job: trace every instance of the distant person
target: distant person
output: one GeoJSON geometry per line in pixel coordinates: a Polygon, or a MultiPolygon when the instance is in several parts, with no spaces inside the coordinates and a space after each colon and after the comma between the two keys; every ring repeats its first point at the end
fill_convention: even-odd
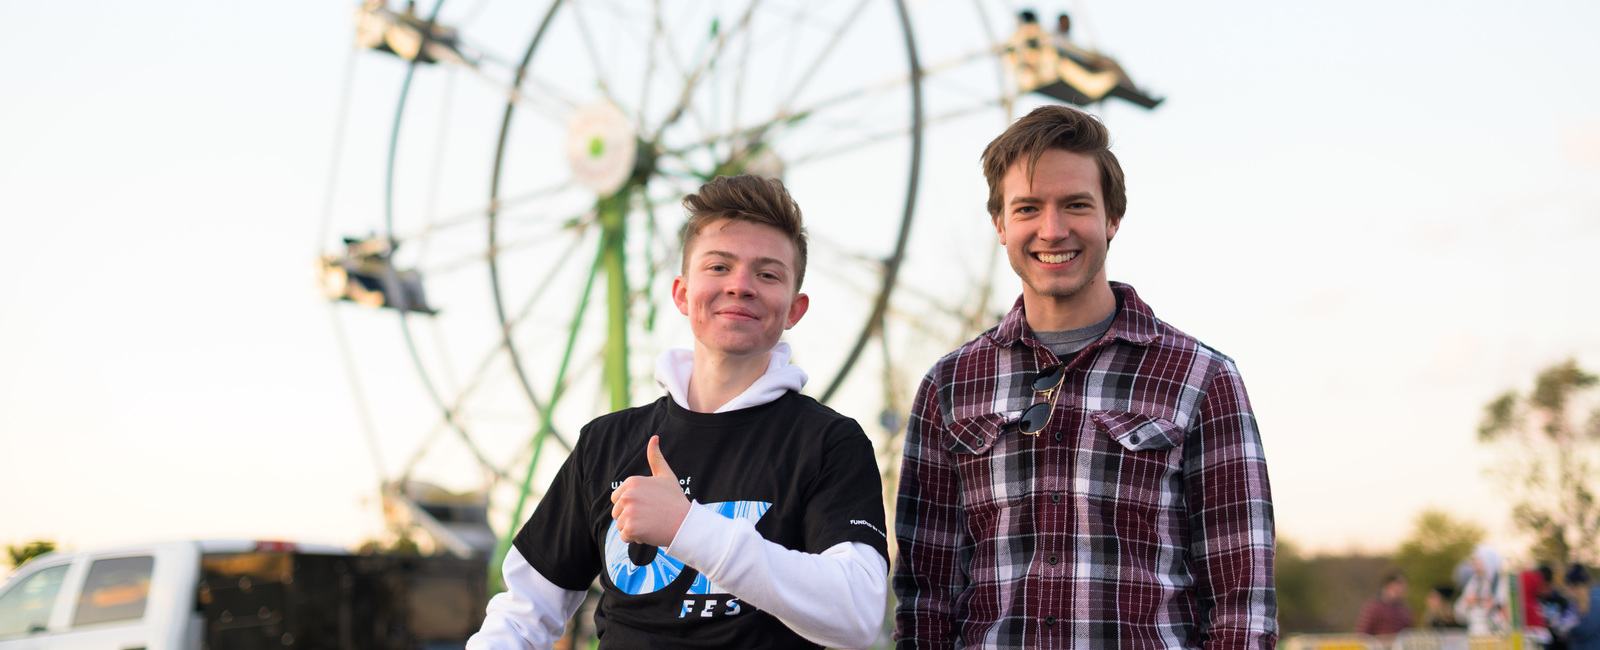
{"type": "Polygon", "coordinates": [[[1428,592],[1421,620],[1421,627],[1433,629],[1459,629],[1465,627],[1456,621],[1453,609],[1453,601],[1455,594],[1455,589],[1450,586],[1438,586],[1428,592]]]}
{"type": "Polygon", "coordinates": [[[1565,575],[1568,593],[1577,622],[1568,632],[1568,650],[1600,650],[1600,608],[1593,607],[1594,602],[1600,598],[1600,588],[1592,588],[1589,572],[1581,565],[1574,564],[1565,575]]]}
{"type": "Polygon", "coordinates": [[[879,635],[887,600],[887,557],[882,485],[872,445],[856,422],[797,392],[807,379],[779,337],[806,313],[810,299],[799,291],[806,264],[806,240],[799,208],[778,180],[742,175],[716,178],[683,200],[690,217],[682,233],[682,274],[672,282],[672,301],[689,320],[694,350],[669,350],[658,359],[656,376],[667,394],[650,404],[613,413],[590,422],[507,555],[503,567],[507,591],[492,597],[482,629],[466,645],[471,650],[550,649],[598,576],[601,594],[594,617],[600,648],[852,648],[871,646],[879,635]]]}
{"type": "MultiPolygon", "coordinates": [[[[1539,596],[1538,600],[1546,626],[1552,637],[1546,646],[1547,650],[1568,650],[1569,630],[1577,624],[1577,615],[1573,610],[1571,602],[1562,589],[1557,588],[1551,568],[1547,565],[1540,565],[1539,570],[1546,584],[1539,596]]],[[[1573,565],[1581,570],[1581,565],[1573,565]]]]}
{"type": "Polygon", "coordinates": [[[1357,633],[1370,635],[1382,638],[1392,637],[1401,631],[1414,626],[1416,618],[1412,610],[1404,600],[1409,585],[1404,574],[1397,571],[1386,575],[1378,594],[1366,602],[1359,613],[1355,629],[1357,633]]]}
{"type": "Polygon", "coordinates": [[[1507,615],[1508,586],[1502,576],[1498,554],[1489,545],[1479,545],[1471,557],[1471,571],[1455,607],[1456,619],[1466,624],[1469,634],[1474,636],[1491,635],[1508,628],[1507,615]]]}
{"type": "Polygon", "coordinates": [[[1079,46],[1072,40],[1070,33],[1072,23],[1069,15],[1062,11],[1057,18],[1057,28],[1053,42],[1059,53],[1078,63],[1093,72],[1109,71],[1116,75],[1119,83],[1133,87],[1132,81],[1118,63],[1112,58],[1079,46]]]}
{"type": "Polygon", "coordinates": [[[1549,594],[1551,570],[1546,566],[1540,566],[1535,570],[1521,572],[1518,577],[1520,587],[1519,594],[1522,601],[1522,625],[1527,635],[1536,640],[1548,650],[1552,637],[1548,628],[1541,599],[1549,594]]]}

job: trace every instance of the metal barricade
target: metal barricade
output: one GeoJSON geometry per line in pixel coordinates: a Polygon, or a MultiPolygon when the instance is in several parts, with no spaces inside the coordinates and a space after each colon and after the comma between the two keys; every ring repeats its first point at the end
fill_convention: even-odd
{"type": "Polygon", "coordinates": [[[1464,630],[1448,630],[1444,631],[1425,629],[1408,629],[1401,632],[1396,636],[1392,645],[1392,650],[1489,650],[1499,645],[1482,646],[1474,643],[1474,641],[1497,643],[1498,637],[1479,637],[1475,639],[1469,637],[1464,630]]]}
{"type": "Polygon", "coordinates": [[[1535,637],[1528,635],[1506,634],[1470,636],[1463,631],[1455,630],[1440,631],[1423,629],[1408,629],[1398,634],[1393,641],[1392,650],[1536,650],[1543,647],[1535,637]]]}
{"type": "Polygon", "coordinates": [[[1302,634],[1289,637],[1283,643],[1284,650],[1382,650],[1387,647],[1373,636],[1357,634],[1302,634]]]}

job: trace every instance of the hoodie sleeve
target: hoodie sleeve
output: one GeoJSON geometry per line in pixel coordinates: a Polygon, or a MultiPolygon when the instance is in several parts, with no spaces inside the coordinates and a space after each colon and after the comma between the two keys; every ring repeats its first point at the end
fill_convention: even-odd
{"type": "Polygon", "coordinates": [[[551,582],[527,563],[520,553],[513,549],[507,555],[502,569],[507,590],[491,598],[483,625],[468,641],[466,650],[547,650],[563,636],[567,622],[583,601],[585,592],[564,589],[551,582]]]}
{"type": "Polygon", "coordinates": [[[760,536],[752,522],[724,517],[697,503],[690,511],[669,548],[664,550],[692,567],[745,602],[771,614],[807,640],[832,648],[861,648],[871,646],[879,635],[887,600],[887,562],[874,548],[859,542],[842,542],[816,554],[791,550],[760,536]]]}

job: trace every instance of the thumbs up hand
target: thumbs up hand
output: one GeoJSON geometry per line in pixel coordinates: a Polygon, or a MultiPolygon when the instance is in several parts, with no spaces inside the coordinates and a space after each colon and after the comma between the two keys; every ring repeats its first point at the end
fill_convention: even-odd
{"type": "Polygon", "coordinates": [[[622,541],[658,546],[670,546],[689,510],[690,504],[659,447],[659,436],[652,436],[647,446],[647,457],[651,470],[651,476],[635,476],[627,479],[613,491],[611,499],[613,503],[612,516],[616,523],[622,541]]]}

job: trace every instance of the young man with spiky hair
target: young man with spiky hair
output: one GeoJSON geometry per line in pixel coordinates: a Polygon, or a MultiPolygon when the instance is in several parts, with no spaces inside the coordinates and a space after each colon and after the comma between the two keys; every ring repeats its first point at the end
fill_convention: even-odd
{"type": "Polygon", "coordinates": [[[896,634],[900,648],[1067,648],[1084,649],[1271,648],[1276,644],[1273,514],[1262,442],[1234,361],[1157,318],[1129,285],[1109,282],[1103,265],[1127,207],[1124,179],[1104,126],[1085,112],[1064,106],[1044,106],[1021,118],[988,146],[981,158],[990,189],[988,210],[1023,292],[1002,322],[936,363],[920,385],[906,436],[897,505],[896,634]]]}
{"type": "Polygon", "coordinates": [[[683,231],[683,269],[672,285],[673,301],[690,322],[695,349],[668,351],[658,359],[656,377],[668,394],[651,404],[602,416],[589,424],[532,516],[516,537],[503,569],[508,591],[492,598],[483,629],[467,643],[472,650],[550,648],[598,575],[602,593],[594,618],[601,648],[766,648],[867,647],[876,640],[886,605],[888,564],[880,481],[872,446],[857,423],[798,393],[808,376],[790,362],[791,350],[778,338],[804,316],[810,299],[799,291],[806,264],[806,241],[799,208],[777,179],[745,175],[717,178],[683,200],[690,217],[683,231]]]}

